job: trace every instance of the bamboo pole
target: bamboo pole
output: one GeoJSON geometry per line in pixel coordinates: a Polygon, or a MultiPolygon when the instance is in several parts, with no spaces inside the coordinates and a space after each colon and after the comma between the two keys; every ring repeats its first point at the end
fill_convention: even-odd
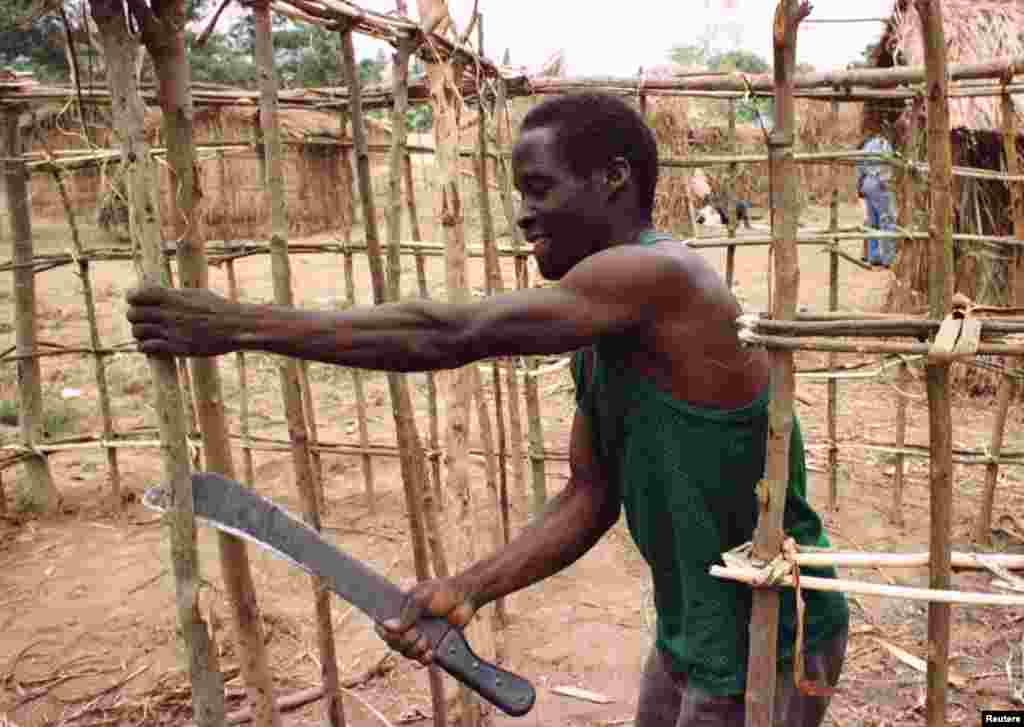
{"type": "MultiPolygon", "coordinates": [[[[900,354],[927,355],[931,349],[931,345],[926,343],[895,343],[874,341],[852,342],[838,342],[809,338],[793,338],[780,336],[755,334],[742,330],[739,335],[742,342],[749,345],[759,345],[770,349],[796,351],[796,350],[872,354],[900,354]]],[[[1024,345],[992,344],[983,343],[978,347],[977,354],[984,355],[1024,356],[1024,345]]]]}
{"type": "MultiPolygon", "coordinates": [[[[430,578],[430,566],[422,510],[426,472],[413,416],[410,396],[404,378],[395,373],[388,373],[388,382],[396,428],[409,521],[415,571],[418,581],[430,578]]],[[[341,31],[340,64],[350,92],[353,139],[356,151],[356,167],[371,274],[374,304],[380,304],[386,301],[386,285],[382,253],[378,235],[361,98],[361,85],[356,64],[352,30],[341,31]]],[[[428,669],[435,727],[445,727],[447,720],[447,708],[442,677],[437,667],[433,665],[428,669]]],[[[392,183],[398,171],[397,166],[404,153],[404,109],[400,98],[396,104],[403,117],[393,130],[390,170],[392,183]]],[[[401,96],[408,83],[409,40],[404,40],[398,47],[398,61],[395,65],[393,75],[394,88],[401,96]]],[[[395,201],[393,185],[388,225],[390,234],[397,235],[400,216],[400,200],[395,201]]],[[[434,553],[435,574],[440,577],[447,575],[442,549],[438,543],[434,553]]],[[[398,282],[393,274],[392,279],[397,290],[398,282]]]]}
{"type": "MultiPolygon", "coordinates": [[[[930,222],[929,307],[932,318],[942,318],[949,312],[953,294],[952,227],[952,168],[949,109],[947,99],[949,76],[941,0],[914,0],[920,18],[927,76],[926,86],[931,205],[930,222]]],[[[950,540],[952,528],[952,435],[950,363],[929,363],[925,370],[929,406],[931,519],[930,554],[930,588],[947,589],[950,583],[950,540]]],[[[929,603],[928,634],[928,660],[926,714],[928,727],[938,727],[947,723],[947,692],[951,614],[949,604],[929,603]]]]}
{"type": "MultiPolygon", "coordinates": [[[[218,654],[199,608],[199,568],[187,436],[176,364],[172,357],[147,356],[152,374],[160,434],[164,482],[171,492],[171,507],[166,517],[175,587],[175,602],[179,628],[192,689],[192,703],[195,722],[200,727],[215,727],[223,723],[225,713],[223,679],[218,667],[218,654]]],[[[132,236],[138,247],[137,267],[140,281],[150,284],[166,284],[158,201],[153,192],[154,164],[147,150],[144,126],[144,109],[134,73],[135,53],[138,41],[127,25],[121,0],[92,0],[91,14],[99,29],[107,65],[107,81],[111,91],[114,124],[120,140],[123,158],[130,161],[125,172],[132,236]]]]}
{"type": "MultiPolygon", "coordinates": [[[[4,159],[5,190],[13,245],[13,258],[16,265],[23,266],[14,268],[14,320],[16,351],[20,357],[17,362],[18,382],[18,414],[22,443],[30,448],[43,439],[44,415],[41,385],[42,377],[39,359],[32,357],[36,349],[36,330],[35,277],[31,269],[25,266],[34,258],[31,222],[31,207],[25,164],[19,158],[22,143],[18,127],[19,110],[3,111],[0,153],[4,159]]],[[[53,480],[46,457],[40,454],[25,461],[26,481],[17,496],[25,509],[34,510],[46,515],[56,514],[60,506],[61,496],[53,480]]]]}
{"type": "MultiPolygon", "coordinates": [[[[54,168],[51,172],[63,206],[71,235],[72,244],[78,259],[78,275],[82,285],[83,302],[85,306],[91,346],[94,360],[94,372],[100,409],[103,439],[110,440],[116,438],[111,405],[102,344],[99,332],[91,272],[90,260],[84,258],[85,248],[82,242],[76,216],[60,168],[54,168]]],[[[115,511],[120,512],[123,507],[120,484],[120,474],[116,447],[109,447],[105,449],[112,497],[115,511]]]]}
{"type": "MultiPolygon", "coordinates": [[[[184,1],[163,6],[161,21],[178,30],[154,40],[144,31],[143,38],[152,57],[159,87],[170,184],[170,211],[173,238],[178,240],[177,257],[179,277],[183,288],[209,288],[209,270],[202,243],[195,241],[193,223],[197,215],[198,199],[196,193],[193,136],[193,107],[183,25],[172,25],[170,21],[184,17],[184,1]]],[[[222,576],[232,608],[232,619],[248,696],[253,705],[257,727],[279,727],[281,720],[275,701],[259,608],[245,541],[227,533],[217,532],[222,576]]],[[[192,412],[200,430],[206,469],[234,479],[235,474],[218,366],[214,358],[191,358],[189,362],[194,399],[192,412]]]]}
{"type": "MultiPolygon", "coordinates": [[[[811,12],[807,1],[780,0],[776,6],[773,39],[776,99],[774,128],[769,141],[770,164],[775,296],[771,315],[777,319],[792,319],[796,312],[800,279],[796,240],[798,220],[798,181],[791,156],[794,143],[795,119],[793,78],[799,23],[811,12]]],[[[781,552],[785,502],[789,479],[789,458],[795,387],[793,355],[788,352],[772,352],[772,394],[765,477],[758,487],[758,522],[753,538],[753,555],[759,561],[769,562],[781,552]]],[[[777,670],[777,636],[779,613],[779,594],[771,589],[755,589],[752,603],[746,696],[746,724],[750,727],[771,727],[777,670]]]]}
{"type": "MultiPolygon", "coordinates": [[[[255,61],[260,81],[259,119],[267,172],[265,180],[270,210],[270,231],[271,263],[275,302],[282,306],[294,306],[287,238],[288,225],[284,189],[284,176],[277,109],[278,96],[270,13],[268,0],[258,0],[252,4],[255,27],[255,61]]],[[[278,370],[292,453],[293,468],[305,520],[317,532],[322,528],[318,504],[316,481],[311,458],[309,436],[303,404],[298,361],[279,356],[278,370]]],[[[314,610],[327,722],[333,727],[344,727],[345,719],[339,686],[339,679],[330,604],[331,595],[320,577],[310,576],[314,600],[314,610]]]]}
{"type": "MultiPolygon", "coordinates": [[[[738,195],[736,191],[736,182],[737,164],[731,162],[728,167],[728,192],[726,196],[727,214],[727,234],[729,238],[735,238],[737,233],[737,222],[736,205],[738,201],[738,195]]],[[[730,151],[735,154],[738,150],[736,116],[736,103],[735,99],[729,99],[727,107],[728,119],[728,141],[730,151]]],[[[736,248],[733,244],[726,247],[726,256],[725,277],[727,286],[731,291],[734,286],[736,248]]]]}
{"type": "MultiPolygon", "coordinates": [[[[490,194],[487,164],[488,142],[486,110],[487,101],[482,94],[478,99],[478,145],[479,155],[477,161],[478,199],[481,218],[481,231],[485,256],[485,293],[490,296],[504,289],[496,244],[490,194]]],[[[492,495],[495,517],[494,526],[491,530],[492,547],[495,552],[510,540],[510,527],[508,505],[507,458],[505,435],[505,418],[502,406],[501,365],[498,361],[492,361],[492,382],[495,399],[495,413],[497,433],[497,447],[496,460],[486,454],[490,463],[495,464],[495,478],[489,471],[487,481],[489,490],[493,485],[492,495]]],[[[481,436],[485,451],[491,446],[492,438],[483,386],[479,380],[476,382],[481,436]]],[[[495,600],[493,627],[496,632],[504,628],[508,622],[505,598],[495,600]]],[[[484,54],[484,15],[477,13],[478,49],[479,54],[484,54]]],[[[510,358],[504,361],[506,367],[513,365],[510,358]]]]}
{"type": "MultiPolygon", "coordinates": [[[[428,424],[428,440],[431,450],[440,449],[440,423],[437,395],[437,377],[434,371],[427,371],[425,375],[427,390],[428,424]]],[[[416,201],[411,157],[407,154],[404,161],[404,175],[405,179],[407,208],[413,240],[419,243],[422,239],[416,201]]],[[[441,476],[441,464],[439,458],[431,458],[431,483],[424,491],[424,505],[426,517],[436,520],[436,512],[442,501],[441,476]]],[[[414,253],[419,295],[425,299],[430,299],[426,268],[426,260],[421,248],[417,248],[414,253]]],[[[436,537],[436,542],[440,542],[439,534],[427,537],[436,537]]]]}
{"type": "MultiPolygon", "coordinates": [[[[838,448],[836,444],[838,437],[837,427],[838,409],[838,381],[830,378],[827,384],[827,421],[829,444],[828,456],[829,490],[830,507],[835,513],[839,508],[839,485],[838,448]]],[[[829,312],[838,311],[839,295],[839,256],[837,252],[838,241],[835,241],[829,255],[829,312]]],[[[830,220],[829,228],[834,234],[839,228],[839,178],[840,170],[838,165],[833,164],[831,169],[830,220]]],[[[831,107],[833,128],[839,128],[839,115],[840,109],[838,101],[832,100],[831,107]]],[[[836,354],[829,354],[828,367],[833,370],[836,365],[836,354]]]]}

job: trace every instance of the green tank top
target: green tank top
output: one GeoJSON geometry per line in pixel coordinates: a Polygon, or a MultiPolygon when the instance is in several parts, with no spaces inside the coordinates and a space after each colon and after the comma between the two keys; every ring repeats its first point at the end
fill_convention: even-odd
{"type": "MultiPolygon", "coordinates": [[[[721,554],[751,539],[757,519],[755,488],[765,472],[769,395],[767,391],[745,407],[729,410],[701,408],[679,401],[621,363],[628,342],[611,335],[575,355],[573,369],[578,407],[590,422],[596,454],[609,476],[620,482],[629,531],[652,572],[657,623],[656,645],[668,656],[675,670],[686,675],[691,684],[715,696],[742,693],[745,684],[752,588],[746,585],[715,578],[708,573],[711,564],[721,564],[721,554]],[[589,376],[585,358],[591,358],[589,376]]],[[[828,545],[821,521],[806,500],[806,469],[800,424],[794,419],[784,529],[800,544],[824,547],[828,545]]],[[[842,594],[805,591],[805,648],[810,649],[838,634],[848,621],[848,607],[842,594]]],[[[793,589],[782,589],[778,648],[780,665],[790,663],[795,637],[795,609],[793,589]]],[[[639,241],[647,245],[672,236],[648,232],[639,241]]],[[[807,575],[835,577],[834,569],[804,569],[807,575]]]]}

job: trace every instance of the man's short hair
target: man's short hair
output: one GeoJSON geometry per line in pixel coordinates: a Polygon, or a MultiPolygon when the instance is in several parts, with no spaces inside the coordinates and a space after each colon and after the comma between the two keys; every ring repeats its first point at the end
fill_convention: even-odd
{"type": "Polygon", "coordinates": [[[601,93],[577,93],[557,96],[543,102],[531,109],[525,117],[521,127],[521,131],[548,126],[555,128],[555,140],[569,169],[577,176],[585,176],[607,165],[613,158],[620,156],[628,160],[637,191],[637,202],[641,210],[650,216],[653,212],[655,191],[658,173],[657,144],[653,133],[636,109],[618,97],[601,93]]]}

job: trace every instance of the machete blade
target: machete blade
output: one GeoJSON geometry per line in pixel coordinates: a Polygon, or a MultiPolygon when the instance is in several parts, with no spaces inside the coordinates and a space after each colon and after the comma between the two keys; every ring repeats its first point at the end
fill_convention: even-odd
{"type": "MultiPolygon", "coordinates": [[[[305,571],[321,578],[329,588],[377,622],[399,617],[407,596],[400,588],[359,561],[336,548],[303,521],[275,503],[236,482],[213,473],[197,473],[192,476],[193,507],[196,516],[216,528],[253,542],[305,571]]],[[[535,700],[535,691],[528,681],[482,660],[472,652],[459,629],[454,628],[445,620],[429,617],[418,621],[415,628],[434,645],[434,661],[453,676],[510,715],[518,716],[528,713],[535,700]]],[[[145,506],[165,513],[171,507],[171,492],[164,487],[158,486],[147,490],[142,498],[145,506]]]]}

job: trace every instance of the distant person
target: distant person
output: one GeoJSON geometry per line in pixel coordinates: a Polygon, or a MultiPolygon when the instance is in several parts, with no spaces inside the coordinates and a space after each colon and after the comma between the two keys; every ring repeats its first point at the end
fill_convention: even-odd
{"type": "MultiPolygon", "coordinates": [[[[867,160],[856,163],[857,187],[858,196],[865,201],[865,223],[867,227],[887,232],[894,232],[896,228],[893,197],[890,187],[892,176],[892,170],[889,164],[876,160],[867,160]]],[[[894,238],[874,239],[868,237],[862,259],[872,265],[889,268],[894,264],[896,253],[896,242],[894,238]]],[[[865,122],[866,135],[859,151],[877,154],[893,154],[893,146],[882,130],[881,125],[872,114],[865,122]]]]}

